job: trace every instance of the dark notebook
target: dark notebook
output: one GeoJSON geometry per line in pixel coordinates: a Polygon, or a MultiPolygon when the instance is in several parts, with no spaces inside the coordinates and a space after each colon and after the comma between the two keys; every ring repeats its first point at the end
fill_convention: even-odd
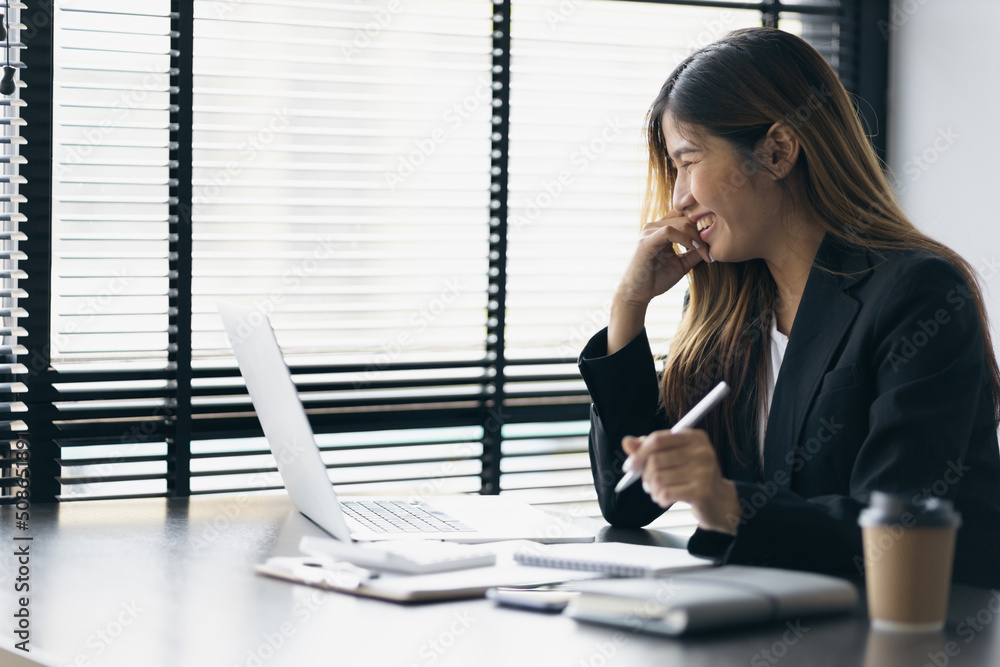
{"type": "Polygon", "coordinates": [[[830,576],[796,571],[744,566],[725,566],[675,574],[669,577],[598,580],[574,583],[570,588],[581,593],[569,603],[566,613],[577,620],[627,628],[632,631],[673,636],[729,627],[734,627],[853,610],[858,602],[858,591],[850,581],[830,576]]]}

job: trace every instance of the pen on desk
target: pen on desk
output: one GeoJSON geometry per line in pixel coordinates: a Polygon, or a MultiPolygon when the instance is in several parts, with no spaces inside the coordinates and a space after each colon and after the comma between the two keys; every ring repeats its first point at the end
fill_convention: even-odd
{"type": "MultiPolygon", "coordinates": [[[[714,388],[671,428],[670,432],[674,433],[694,426],[729,393],[729,387],[726,382],[722,381],[714,388]]],[[[631,469],[631,455],[622,466],[626,473],[615,487],[615,492],[620,493],[641,478],[643,471],[643,466],[636,469],[631,469]]]]}

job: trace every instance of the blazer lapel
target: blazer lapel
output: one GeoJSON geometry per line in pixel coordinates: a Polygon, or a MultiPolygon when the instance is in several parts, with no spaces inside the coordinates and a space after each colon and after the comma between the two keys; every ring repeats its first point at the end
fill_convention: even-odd
{"type": "Polygon", "coordinates": [[[798,444],[806,414],[839,343],[849,329],[860,307],[859,303],[844,290],[859,280],[860,275],[846,276],[831,275],[818,267],[825,266],[835,271],[857,274],[870,266],[866,253],[846,249],[827,232],[820,246],[798,307],[772,399],[764,445],[764,480],[776,482],[780,488],[789,488],[791,480],[791,454],[798,444]]]}

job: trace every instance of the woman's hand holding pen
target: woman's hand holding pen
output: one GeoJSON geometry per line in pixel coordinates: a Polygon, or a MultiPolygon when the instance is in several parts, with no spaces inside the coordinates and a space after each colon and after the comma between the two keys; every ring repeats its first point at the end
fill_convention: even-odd
{"type": "Polygon", "coordinates": [[[613,354],[638,335],[644,326],[646,309],[651,300],[671,288],[693,267],[702,261],[711,262],[707,246],[699,239],[697,226],[681,213],[673,211],[666,217],[643,225],[640,241],[613,299],[608,335],[608,354],[613,354]],[[672,242],[689,249],[679,254],[674,251],[672,242]]]}
{"type": "Polygon", "coordinates": [[[623,448],[633,459],[633,469],[643,466],[642,485],[656,504],[666,508],[679,501],[690,504],[701,528],[735,535],[740,514],[739,498],[734,483],[722,476],[715,451],[705,431],[698,429],[683,429],[675,434],[668,430],[656,431],[641,438],[626,436],[623,440],[623,448]]]}

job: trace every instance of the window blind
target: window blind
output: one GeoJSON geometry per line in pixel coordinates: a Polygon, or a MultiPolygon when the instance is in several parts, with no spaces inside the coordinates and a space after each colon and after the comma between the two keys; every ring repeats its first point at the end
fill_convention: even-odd
{"type": "Polygon", "coordinates": [[[53,199],[51,355],[55,439],[60,453],[62,498],[158,495],[167,492],[167,421],[171,411],[173,377],[168,357],[169,293],[171,218],[177,205],[171,194],[171,104],[177,90],[171,87],[171,9],[168,2],[153,0],[138,4],[121,0],[96,0],[92,2],[56,2],[54,15],[53,132],[53,199]]]}
{"type": "Polygon", "coordinates": [[[13,498],[19,489],[20,471],[28,455],[26,435],[27,426],[22,418],[28,408],[22,398],[27,389],[22,379],[29,369],[19,360],[29,352],[20,340],[28,333],[19,323],[28,313],[18,303],[27,294],[20,284],[28,275],[18,265],[26,256],[19,248],[19,242],[26,238],[20,227],[27,219],[18,209],[25,200],[20,186],[27,182],[19,172],[26,159],[21,153],[24,142],[19,130],[27,122],[22,116],[23,103],[18,91],[23,85],[17,72],[24,67],[18,55],[24,46],[20,41],[20,32],[25,28],[20,23],[20,14],[23,4],[6,2],[0,9],[3,15],[0,21],[3,50],[3,77],[0,83],[0,108],[3,112],[0,122],[0,186],[0,219],[2,226],[0,233],[0,330],[0,443],[0,496],[13,498]]]}
{"type": "MultiPolygon", "coordinates": [[[[193,45],[191,360],[193,367],[191,490],[195,492],[281,486],[251,408],[215,309],[219,298],[253,304],[271,317],[316,427],[376,431],[322,440],[325,454],[340,484],[383,482],[385,487],[434,477],[443,491],[479,490],[482,397],[487,374],[482,331],[486,326],[491,78],[491,3],[424,2],[403,13],[398,5],[344,7],[324,3],[194,2],[193,45]]],[[[67,75],[57,94],[64,169],[59,178],[58,246],[54,258],[60,300],[53,309],[59,401],[64,497],[164,492],[172,390],[168,337],[171,201],[169,5],[146,6],[141,17],[119,5],[74,3],[59,15],[58,42],[67,75]],[[109,157],[78,159],[70,151],[88,139],[71,134],[105,124],[114,101],[98,104],[82,73],[131,101],[138,89],[157,86],[129,116],[132,143],[104,142],[109,157]],[[116,184],[128,189],[142,184],[144,191],[117,203],[120,216],[109,218],[116,184]],[[98,443],[111,420],[101,414],[118,416],[121,441],[98,443]],[[116,402],[99,400],[111,383],[130,397],[116,402]],[[128,74],[113,65],[126,50],[134,56],[128,74]],[[96,31],[107,32],[110,18],[115,18],[113,36],[95,47],[96,31]],[[139,85],[121,80],[138,71],[145,75],[139,85]],[[107,86],[108,69],[119,75],[115,86],[107,86]],[[108,182],[110,165],[125,170],[108,182]]]]}
{"type": "MultiPolygon", "coordinates": [[[[318,3],[246,2],[226,13],[226,3],[195,2],[193,355],[195,360],[194,423],[227,432],[244,424],[250,407],[216,311],[218,298],[251,304],[270,317],[316,429],[341,431],[319,438],[333,481],[345,492],[379,489],[401,491],[433,478],[441,491],[479,491],[482,429],[477,427],[487,374],[483,340],[486,325],[490,177],[492,4],[463,0],[428,0],[340,6],[318,3]],[[437,428],[406,429],[421,422],[437,428]]],[[[229,438],[200,440],[193,445],[192,492],[281,485],[263,439],[234,442],[229,438]]]]}
{"type": "MultiPolygon", "coordinates": [[[[588,396],[574,364],[581,347],[607,320],[610,296],[634,246],[646,169],[641,120],[667,74],[689,52],[740,26],[776,22],[813,40],[838,67],[847,61],[841,32],[847,21],[839,4],[799,3],[779,16],[772,5],[542,0],[382,0],[364,3],[180,0],[79,0],[55,3],[51,366],[43,376],[58,454],[60,499],[277,490],[281,485],[215,309],[218,299],[247,303],[272,319],[333,480],[343,492],[498,492],[589,514],[596,512],[586,450],[588,396]]],[[[664,353],[679,318],[681,288],[656,302],[648,320],[655,353],[664,353]]]]}

